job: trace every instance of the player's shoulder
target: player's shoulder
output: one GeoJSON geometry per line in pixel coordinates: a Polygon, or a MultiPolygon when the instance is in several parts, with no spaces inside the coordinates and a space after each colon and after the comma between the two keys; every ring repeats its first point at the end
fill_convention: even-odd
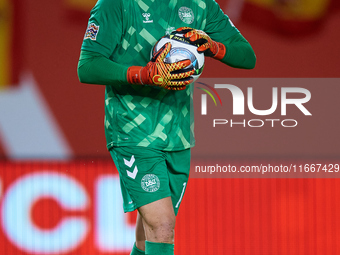
{"type": "Polygon", "coordinates": [[[201,8],[205,6],[205,4],[210,4],[215,3],[216,5],[216,1],[214,0],[194,0],[196,1],[188,0],[179,0],[178,2],[177,0],[177,5],[184,5],[182,4],[191,5],[195,5],[201,7],[201,8]]]}
{"type": "Polygon", "coordinates": [[[106,8],[115,8],[123,6],[123,0],[98,0],[96,4],[97,7],[106,8]]]}
{"type": "Polygon", "coordinates": [[[198,4],[196,5],[201,6],[205,4],[207,5],[216,4],[218,3],[214,0],[197,0],[193,2],[195,2],[195,4],[198,4]]]}

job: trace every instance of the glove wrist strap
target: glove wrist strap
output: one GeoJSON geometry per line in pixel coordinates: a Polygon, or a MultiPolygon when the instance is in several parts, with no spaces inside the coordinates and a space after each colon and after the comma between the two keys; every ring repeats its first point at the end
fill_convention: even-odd
{"type": "Polygon", "coordinates": [[[141,75],[141,71],[142,67],[140,66],[132,66],[128,68],[127,73],[127,79],[128,83],[133,84],[143,84],[142,82],[141,75]]]}
{"type": "Polygon", "coordinates": [[[215,42],[217,45],[217,49],[218,49],[216,54],[212,57],[214,58],[218,60],[224,59],[222,58],[224,57],[226,53],[226,48],[224,44],[223,46],[223,44],[219,42],[215,42]]]}

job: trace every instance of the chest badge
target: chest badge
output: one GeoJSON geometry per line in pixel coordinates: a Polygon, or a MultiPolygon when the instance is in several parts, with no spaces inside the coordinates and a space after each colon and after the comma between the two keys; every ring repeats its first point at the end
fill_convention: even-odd
{"type": "Polygon", "coordinates": [[[179,16],[182,21],[187,24],[191,24],[194,20],[194,14],[192,10],[192,9],[182,6],[184,7],[180,7],[178,13],[179,16]]]}
{"type": "Polygon", "coordinates": [[[143,23],[153,23],[153,20],[150,20],[150,18],[151,14],[149,13],[143,13],[142,15],[144,19],[143,18],[143,23]]]}

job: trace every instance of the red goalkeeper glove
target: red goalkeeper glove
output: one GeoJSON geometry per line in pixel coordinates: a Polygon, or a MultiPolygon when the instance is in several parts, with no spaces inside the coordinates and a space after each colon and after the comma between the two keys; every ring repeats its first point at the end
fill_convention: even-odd
{"type": "Polygon", "coordinates": [[[166,43],[153,57],[149,63],[145,67],[137,66],[132,66],[128,68],[127,75],[127,79],[129,83],[134,84],[146,84],[150,85],[157,86],[170,90],[184,90],[188,84],[190,84],[194,79],[189,77],[194,73],[194,69],[183,69],[191,64],[191,60],[185,60],[173,63],[164,63],[164,59],[169,52],[171,48],[171,43],[166,43]]]}
{"type": "Polygon", "coordinates": [[[224,45],[211,39],[204,31],[195,29],[188,27],[182,27],[175,30],[179,33],[184,34],[184,37],[189,38],[191,44],[192,44],[198,47],[197,50],[200,53],[204,52],[204,55],[207,56],[212,57],[219,60],[223,59],[226,53],[226,49],[224,45]]]}

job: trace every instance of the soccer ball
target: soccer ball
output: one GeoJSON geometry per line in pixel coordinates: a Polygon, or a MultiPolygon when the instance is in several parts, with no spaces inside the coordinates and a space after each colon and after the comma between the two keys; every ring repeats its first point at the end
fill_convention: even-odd
{"type": "Polygon", "coordinates": [[[151,57],[165,44],[169,42],[171,43],[171,49],[167,56],[165,57],[164,62],[167,63],[172,63],[187,59],[191,60],[191,64],[183,70],[189,69],[187,70],[194,68],[195,73],[190,77],[194,79],[193,82],[197,80],[203,71],[205,59],[203,53],[198,53],[197,47],[189,43],[189,38],[183,37],[183,34],[178,34],[175,30],[169,35],[163,36],[160,40],[156,42],[151,52],[151,57]]]}

